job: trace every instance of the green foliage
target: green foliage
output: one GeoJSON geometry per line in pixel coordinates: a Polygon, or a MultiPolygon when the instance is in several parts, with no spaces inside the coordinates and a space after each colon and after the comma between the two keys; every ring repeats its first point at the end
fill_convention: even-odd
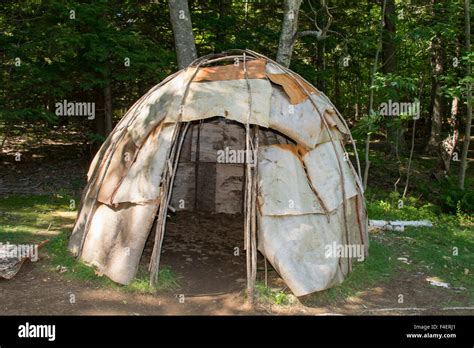
{"type": "Polygon", "coordinates": [[[444,193],[441,197],[441,207],[445,212],[458,214],[474,214],[474,192],[466,190],[460,190],[456,185],[448,191],[444,193]]]}
{"type": "Polygon", "coordinates": [[[460,190],[458,186],[458,179],[454,174],[445,180],[439,182],[437,181],[426,183],[420,183],[417,188],[425,197],[426,200],[439,207],[439,211],[449,214],[460,216],[459,214],[473,215],[474,211],[474,197],[472,187],[472,178],[467,176],[465,184],[466,188],[465,190],[460,190]]]}
{"type": "Polygon", "coordinates": [[[413,197],[406,197],[404,200],[398,192],[391,192],[387,198],[380,199],[375,197],[369,192],[367,196],[370,203],[367,204],[367,208],[368,214],[371,219],[396,220],[422,220],[426,219],[434,222],[438,221],[438,217],[440,212],[440,208],[430,203],[423,204],[419,204],[417,198],[413,197]]]}
{"type": "Polygon", "coordinates": [[[374,111],[371,113],[363,115],[361,119],[359,120],[357,124],[352,130],[353,138],[359,140],[365,140],[366,135],[375,133],[379,132],[382,126],[384,118],[378,111],[374,111]]]}
{"type": "Polygon", "coordinates": [[[93,132],[89,133],[88,134],[88,140],[90,144],[102,143],[105,141],[105,137],[103,135],[96,133],[91,133],[93,132]]]}
{"type": "Polygon", "coordinates": [[[283,291],[279,289],[272,289],[266,286],[262,283],[258,282],[255,286],[255,295],[258,301],[260,301],[264,303],[268,303],[273,304],[280,306],[288,306],[291,302],[288,294],[283,291]]]}
{"type": "Polygon", "coordinates": [[[375,75],[374,83],[374,87],[377,92],[385,91],[384,99],[397,98],[405,98],[411,94],[416,92],[418,79],[417,78],[404,76],[397,74],[382,74],[378,72],[375,75]]]}
{"type": "MultiPolygon", "coordinates": [[[[97,1],[93,2],[51,0],[47,2],[17,1],[0,3],[0,45],[2,49],[2,83],[0,87],[0,118],[9,122],[44,120],[54,122],[54,103],[61,100],[95,102],[98,109],[103,109],[102,87],[111,84],[114,110],[127,108],[149,88],[177,69],[173,37],[168,12],[168,3],[159,1],[137,2],[128,0],[120,2],[97,1]],[[22,63],[17,66],[17,57],[22,63]]],[[[396,2],[396,17],[392,19],[396,26],[397,74],[377,73],[374,86],[368,85],[378,40],[378,30],[381,7],[379,2],[362,3],[346,0],[341,0],[330,6],[333,19],[328,37],[319,41],[312,35],[296,40],[291,67],[326,92],[350,123],[358,125],[360,138],[367,132],[381,132],[386,127],[407,127],[404,119],[392,118],[373,119],[367,116],[354,120],[354,108],[358,109],[358,115],[369,115],[368,98],[370,87],[375,89],[374,110],[387,99],[412,101],[420,95],[423,114],[427,115],[430,103],[430,45],[433,37],[440,36],[444,40],[448,70],[442,75],[443,90],[448,96],[461,95],[470,77],[464,77],[464,67],[472,61],[472,52],[459,52],[458,44],[463,23],[463,8],[458,0],[435,5],[412,2],[396,2]],[[450,64],[455,57],[460,61],[458,67],[450,64]],[[343,65],[344,58],[349,58],[349,65],[343,65]]],[[[261,1],[189,1],[198,55],[238,48],[249,48],[274,58],[277,50],[283,12],[281,6],[261,1]]],[[[313,9],[321,26],[327,21],[318,1],[310,2],[303,1],[299,18],[299,30],[315,30],[313,9]]],[[[92,133],[102,133],[92,125],[92,133]]],[[[76,117],[73,122],[88,122],[76,117]]]]}
{"type": "MultiPolygon", "coordinates": [[[[130,1],[119,3],[100,1],[89,3],[77,1],[67,1],[52,0],[47,2],[5,2],[0,5],[0,28],[3,34],[0,38],[0,45],[2,49],[2,83],[0,87],[0,119],[10,122],[15,122],[19,120],[34,121],[45,119],[49,122],[54,121],[54,104],[61,100],[94,102],[98,104],[97,109],[102,107],[101,87],[111,84],[114,108],[127,107],[149,88],[174,70],[175,66],[170,35],[160,35],[147,33],[151,26],[168,26],[166,30],[170,33],[168,18],[156,14],[168,6],[155,4],[137,5],[130,1]],[[169,40],[162,43],[155,42],[156,38],[169,40]]],[[[83,120],[74,122],[87,122],[83,120]]]]}

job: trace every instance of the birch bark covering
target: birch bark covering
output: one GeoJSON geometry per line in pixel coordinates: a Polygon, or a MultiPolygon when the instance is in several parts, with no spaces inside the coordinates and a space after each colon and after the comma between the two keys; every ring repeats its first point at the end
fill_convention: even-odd
{"type": "MultiPolygon", "coordinates": [[[[69,242],[70,251],[88,265],[93,265],[101,273],[118,283],[129,284],[135,277],[146,240],[158,211],[158,220],[152,257],[150,283],[155,286],[165,226],[165,217],[169,200],[175,203],[177,209],[232,213],[241,213],[242,203],[246,200],[246,245],[249,252],[249,290],[253,289],[256,272],[256,237],[258,233],[258,246],[297,297],[341,283],[349,270],[351,258],[364,259],[368,248],[367,221],[360,184],[349,161],[338,161],[344,156],[343,135],[350,134],[332,103],[312,86],[302,87],[298,75],[291,75],[299,87],[286,83],[284,78],[279,80],[283,87],[266,80],[265,76],[253,79],[245,72],[246,89],[235,87],[244,80],[206,80],[193,83],[184,104],[183,95],[192,67],[154,87],[134,105],[109,136],[93,162],[78,218],[69,242]],[[258,153],[256,167],[246,167],[247,175],[251,180],[245,181],[244,169],[249,159],[238,152],[253,150],[258,153]],[[291,97],[300,87],[308,96],[290,108],[291,97]],[[178,134],[178,142],[173,144],[166,130],[183,126],[184,130],[178,134]],[[172,117],[178,105],[177,100],[185,105],[182,119],[172,117]],[[250,148],[249,133],[251,124],[254,131],[254,148],[250,148]],[[337,249],[353,249],[355,254],[339,255],[337,249]],[[176,190],[173,197],[168,189],[174,186],[176,190]],[[252,102],[245,104],[249,91],[252,102]],[[164,162],[168,158],[172,159],[167,168],[164,162]],[[190,121],[199,126],[193,131],[190,121]],[[188,150],[179,158],[181,148],[188,150]],[[247,110],[235,104],[249,105],[247,110]],[[243,195],[244,182],[247,189],[243,195]]],[[[270,71],[286,73],[282,66],[273,62],[270,71]]],[[[208,78],[214,69],[203,71],[208,78]]]]}

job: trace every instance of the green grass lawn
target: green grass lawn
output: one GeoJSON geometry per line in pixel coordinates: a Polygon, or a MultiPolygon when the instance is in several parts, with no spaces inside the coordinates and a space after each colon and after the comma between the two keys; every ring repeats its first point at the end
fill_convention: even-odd
{"type": "Polygon", "coordinates": [[[379,232],[383,238],[379,238],[376,234],[371,234],[370,241],[369,257],[363,263],[355,263],[353,271],[342,284],[333,288],[311,295],[308,301],[313,304],[325,304],[343,300],[380,283],[394,278],[401,270],[413,273],[423,272],[440,281],[449,283],[452,287],[465,288],[464,295],[470,299],[470,303],[474,305],[474,231],[472,217],[465,214],[449,215],[441,213],[437,207],[430,204],[419,205],[415,199],[406,199],[403,205],[399,206],[399,199],[398,195],[393,195],[387,200],[373,198],[367,207],[370,219],[397,220],[417,220],[426,219],[432,221],[434,225],[432,228],[422,227],[405,227],[405,232],[379,232]],[[410,262],[406,264],[396,260],[400,257],[407,257],[410,262]]]}
{"type": "Polygon", "coordinates": [[[170,290],[179,288],[179,278],[168,267],[163,266],[160,271],[157,289],[150,288],[148,276],[144,269],[140,268],[136,280],[127,286],[120,286],[105,277],[99,277],[94,269],[83,264],[70,255],[67,249],[68,239],[73,227],[76,216],[76,209],[79,203],[79,199],[66,195],[47,196],[43,195],[33,196],[20,196],[14,195],[0,198],[0,242],[4,243],[8,242],[12,244],[36,244],[49,239],[43,250],[50,256],[47,261],[49,270],[54,272],[58,266],[66,267],[68,271],[63,275],[65,276],[95,283],[99,285],[107,286],[140,293],[152,293],[158,290],[170,290]]]}

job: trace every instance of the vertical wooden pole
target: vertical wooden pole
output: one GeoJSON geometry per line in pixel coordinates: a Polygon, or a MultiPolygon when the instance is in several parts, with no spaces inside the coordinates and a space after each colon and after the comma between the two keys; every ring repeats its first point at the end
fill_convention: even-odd
{"type": "Polygon", "coordinates": [[[250,137],[250,122],[252,110],[252,97],[246,64],[246,54],[243,52],[243,67],[248,93],[248,107],[249,107],[245,126],[246,132],[246,154],[247,154],[245,163],[246,169],[246,193],[245,216],[245,239],[246,253],[247,275],[247,294],[250,305],[253,305],[254,299],[253,262],[253,253],[252,234],[253,200],[253,181],[254,179],[250,162],[248,156],[249,152],[253,149],[252,143],[250,137]]]}
{"type": "Polygon", "coordinates": [[[256,283],[257,267],[257,229],[256,206],[257,197],[258,181],[258,166],[257,157],[259,142],[259,126],[255,124],[254,129],[254,146],[252,156],[252,161],[254,166],[253,170],[252,187],[251,215],[251,246],[252,266],[251,273],[250,286],[252,293],[256,283]]]}

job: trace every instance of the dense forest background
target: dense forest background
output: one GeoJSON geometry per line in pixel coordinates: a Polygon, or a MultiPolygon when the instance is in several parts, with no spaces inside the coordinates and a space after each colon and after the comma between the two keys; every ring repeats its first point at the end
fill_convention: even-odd
{"type": "MultiPolygon", "coordinates": [[[[466,146],[470,126],[468,101],[471,97],[472,76],[470,70],[474,55],[467,44],[469,33],[466,21],[470,14],[462,0],[365,0],[243,1],[219,0],[211,1],[189,0],[188,7],[198,56],[238,48],[248,48],[275,59],[281,51],[282,34],[292,24],[294,34],[289,45],[291,62],[279,59],[326,93],[348,121],[357,142],[361,159],[373,164],[367,186],[378,186],[386,192],[396,190],[404,199],[408,188],[424,188],[428,193],[435,184],[439,189],[433,197],[447,210],[473,211],[474,203],[470,175],[464,176],[466,164],[473,155],[466,146]],[[397,117],[387,117],[381,114],[379,106],[390,101],[420,103],[420,119],[402,113],[397,117]],[[410,170],[423,171],[423,180],[408,181],[410,170]],[[296,6],[291,23],[285,22],[289,6],[296,6]],[[417,162],[424,159],[423,165],[417,168],[417,162]],[[385,170],[393,165],[393,173],[385,170]]],[[[1,59],[0,118],[2,151],[12,156],[17,153],[7,148],[10,138],[26,132],[44,138],[52,137],[51,132],[60,129],[70,130],[73,138],[86,148],[85,154],[90,157],[128,108],[150,88],[168,75],[179,69],[168,1],[29,1],[4,2],[0,3],[0,55],[1,59]],[[95,103],[95,118],[91,120],[84,117],[57,117],[54,105],[62,100],[95,103]]]]}

